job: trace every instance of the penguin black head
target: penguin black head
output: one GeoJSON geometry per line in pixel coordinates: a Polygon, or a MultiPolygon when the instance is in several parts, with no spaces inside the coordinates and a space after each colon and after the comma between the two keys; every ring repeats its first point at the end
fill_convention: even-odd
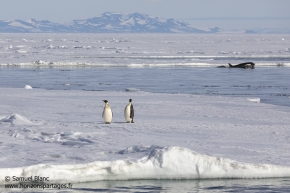
{"type": "Polygon", "coordinates": [[[129,99],[129,102],[132,102],[132,99],[129,99]]]}
{"type": "Polygon", "coordinates": [[[108,103],[108,101],[106,100],[102,100],[106,103],[108,103]]]}

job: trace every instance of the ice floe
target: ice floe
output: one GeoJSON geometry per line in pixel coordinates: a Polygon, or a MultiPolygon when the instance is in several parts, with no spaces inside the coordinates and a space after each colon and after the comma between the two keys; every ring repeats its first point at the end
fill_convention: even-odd
{"type": "Polygon", "coordinates": [[[24,89],[34,89],[29,85],[25,85],[24,89]]]}
{"type": "Polygon", "coordinates": [[[251,103],[243,98],[238,98],[194,95],[190,94],[174,94],[139,92],[52,90],[33,89],[27,92],[21,88],[17,89],[1,88],[0,97],[0,106],[1,110],[0,121],[0,149],[4,156],[0,158],[0,183],[4,183],[4,176],[38,176],[49,177],[52,182],[83,182],[101,180],[158,179],[193,179],[216,178],[256,178],[289,177],[289,108],[272,105],[251,103]],[[103,123],[101,115],[103,108],[102,99],[108,99],[114,112],[114,121],[109,125],[103,123]],[[135,124],[127,124],[124,120],[123,115],[124,107],[130,98],[134,99],[135,119],[135,124]]]}
{"type": "Polygon", "coordinates": [[[260,98],[247,98],[247,100],[252,102],[259,103],[260,103],[260,98]]]}
{"type": "Polygon", "coordinates": [[[128,92],[136,92],[141,90],[137,88],[136,88],[126,88],[125,91],[128,92]]]}

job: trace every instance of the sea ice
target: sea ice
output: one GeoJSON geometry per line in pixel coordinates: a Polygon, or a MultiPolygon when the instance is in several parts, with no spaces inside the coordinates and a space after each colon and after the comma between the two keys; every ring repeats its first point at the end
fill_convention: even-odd
{"type": "Polygon", "coordinates": [[[289,114],[289,107],[284,107],[264,104],[250,103],[243,98],[204,96],[185,94],[170,94],[139,92],[128,92],[60,90],[50,90],[34,89],[27,92],[22,89],[1,88],[0,97],[0,134],[1,153],[6,156],[0,158],[0,184],[4,183],[5,176],[40,176],[49,177],[50,182],[83,182],[101,180],[156,179],[192,179],[215,178],[251,178],[290,177],[289,130],[290,121],[289,114]],[[124,106],[131,97],[134,101],[135,117],[134,124],[126,124],[123,117],[124,106]],[[114,113],[114,121],[109,125],[103,123],[101,115],[103,108],[103,99],[109,100],[114,113]]]}
{"type": "Polygon", "coordinates": [[[281,35],[267,34],[200,34],[118,34],[116,39],[116,34],[77,34],[71,35],[61,34],[49,34],[53,39],[47,39],[46,34],[2,34],[3,38],[1,52],[0,65],[5,66],[13,65],[16,66],[46,66],[51,65],[48,61],[54,60],[53,66],[76,66],[81,63],[96,66],[103,66],[104,64],[108,66],[136,66],[136,63],[139,67],[156,66],[174,66],[176,63],[180,65],[198,66],[201,64],[208,66],[224,65],[228,63],[241,63],[247,61],[255,61],[256,66],[276,66],[277,62],[284,61],[286,67],[290,65],[289,48],[289,39],[287,34],[281,42],[281,35]],[[19,46],[19,39],[23,40],[19,46]]]}

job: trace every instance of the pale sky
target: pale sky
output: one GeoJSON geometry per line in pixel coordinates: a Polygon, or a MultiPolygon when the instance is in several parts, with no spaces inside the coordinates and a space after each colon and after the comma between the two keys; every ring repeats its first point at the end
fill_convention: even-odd
{"type": "Polygon", "coordinates": [[[16,19],[27,20],[31,18],[38,20],[48,20],[52,22],[59,23],[69,22],[75,19],[85,19],[98,16],[105,12],[121,12],[127,14],[137,12],[154,16],[158,16],[166,18],[172,18],[184,21],[198,27],[210,27],[215,26],[227,29],[249,29],[255,27],[286,28],[290,28],[290,0],[0,0],[0,20],[12,20],[16,19]]]}

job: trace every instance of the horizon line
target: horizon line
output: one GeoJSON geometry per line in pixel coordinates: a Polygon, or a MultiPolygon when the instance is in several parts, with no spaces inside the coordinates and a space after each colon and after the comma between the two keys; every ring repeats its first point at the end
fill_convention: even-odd
{"type": "Polygon", "coordinates": [[[286,20],[290,19],[290,17],[199,17],[201,18],[198,17],[194,18],[181,18],[177,20],[286,20]]]}

